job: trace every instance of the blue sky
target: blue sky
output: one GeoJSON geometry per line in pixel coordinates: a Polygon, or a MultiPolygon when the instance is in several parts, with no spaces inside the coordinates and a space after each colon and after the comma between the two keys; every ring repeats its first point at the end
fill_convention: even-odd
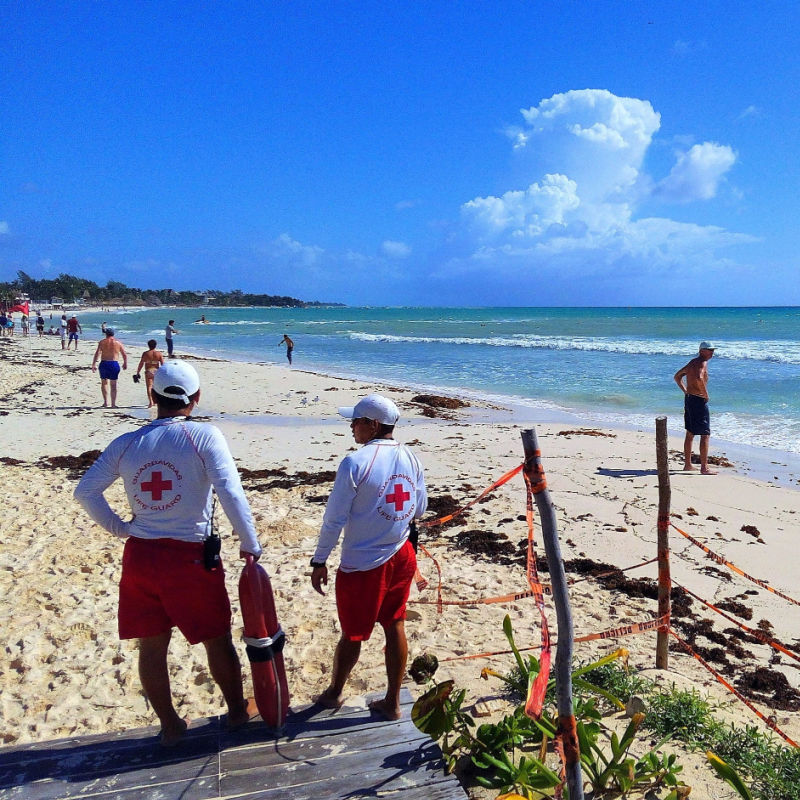
{"type": "Polygon", "coordinates": [[[112,278],[137,287],[241,290],[357,304],[486,305],[709,305],[800,304],[797,97],[800,80],[800,7],[791,3],[519,2],[122,2],[4,3],[0,19],[0,280],[11,280],[20,268],[39,279],[70,272],[104,284],[112,278]]]}

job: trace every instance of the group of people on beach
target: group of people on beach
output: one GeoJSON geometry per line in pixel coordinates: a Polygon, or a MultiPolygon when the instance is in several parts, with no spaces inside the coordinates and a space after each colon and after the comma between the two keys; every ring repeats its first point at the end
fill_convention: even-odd
{"type": "MultiPolygon", "coordinates": [[[[117,408],[117,382],[121,371],[127,370],[128,356],[124,346],[115,336],[115,330],[104,322],[100,325],[103,337],[98,343],[92,362],[92,371],[98,371],[101,381],[102,407],[117,408]]],[[[142,353],[133,379],[136,384],[140,382],[142,369],[144,369],[145,385],[149,408],[156,405],[152,391],[153,382],[155,373],[164,362],[164,356],[154,338],[147,341],[148,349],[142,353]]],[[[66,315],[62,315],[61,326],[62,349],[68,349],[73,340],[77,351],[79,334],[83,331],[75,315],[67,321],[66,315]]],[[[169,320],[165,328],[165,337],[168,358],[175,358],[173,337],[180,333],[174,326],[174,320],[169,320]]],[[[287,349],[287,358],[291,366],[294,343],[288,335],[284,334],[280,344],[285,344],[287,349]]],[[[197,322],[204,323],[208,322],[203,315],[197,322]]]]}
{"type": "MultiPolygon", "coordinates": [[[[211,673],[227,702],[227,728],[234,729],[246,724],[256,712],[254,702],[244,697],[241,665],[231,634],[232,614],[220,561],[205,558],[213,530],[214,491],[239,540],[240,556],[258,558],[263,554],[251,510],[226,440],[217,427],[190,419],[201,395],[200,375],[186,360],[165,360],[153,338],[141,357],[136,375],[144,369],[149,402],[157,407],[157,418],[113,440],[79,482],[74,496],[96,523],[125,542],[119,591],[118,625],[121,639],[139,639],[139,675],[145,693],[160,722],[160,741],[165,747],[179,743],[187,731],[189,721],[179,716],[172,701],[167,654],[173,628],[177,627],[191,644],[203,643],[211,673]],[[126,521],[107,503],[103,492],[118,478],[123,480],[132,516],[126,521]]],[[[341,460],[322,521],[317,545],[310,562],[312,588],[323,595],[329,579],[327,560],[341,539],[340,561],[335,580],[336,607],[341,630],[327,688],[317,697],[317,704],[334,710],[343,704],[345,685],[377,623],[381,625],[385,639],[386,692],[369,706],[380,719],[400,718],[400,688],[405,672],[408,649],[405,628],[406,605],[416,567],[416,521],[428,508],[423,468],[413,452],[393,438],[400,411],[390,399],[374,393],[337,412],[348,420],[357,449],[341,460]]],[[[699,434],[701,472],[709,475],[708,363],[715,353],[710,341],[701,342],[698,355],[675,373],[674,379],[685,395],[685,471],[692,471],[692,439],[699,434]]],[[[91,367],[100,371],[105,405],[116,402],[116,378],[127,366],[127,352],[112,328],[104,326],[104,337],[98,345],[91,367]]],[[[166,329],[176,335],[172,320],[166,329]]]]}
{"type": "MultiPolygon", "coordinates": [[[[139,639],[139,680],[160,722],[160,742],[169,747],[182,740],[189,722],[178,715],[172,700],[167,654],[173,628],[177,627],[191,644],[203,643],[210,670],[227,703],[227,728],[240,728],[257,712],[253,701],[244,697],[241,665],[231,635],[231,608],[220,563],[204,557],[213,531],[214,491],[239,538],[241,557],[259,558],[262,551],[253,517],[228,445],[218,428],[189,418],[200,398],[200,376],[185,360],[162,361],[152,371],[151,393],[158,410],[156,420],[114,439],[79,482],[74,495],[92,519],[125,542],[119,591],[118,625],[121,639],[139,639]],[[119,477],[123,479],[133,518],[126,521],[106,502],[104,491],[119,477]]],[[[387,687],[384,696],[370,704],[371,712],[384,719],[400,718],[400,689],[406,666],[408,649],[404,625],[406,604],[416,567],[413,522],[426,511],[427,497],[422,466],[412,451],[392,437],[400,412],[390,399],[373,393],[351,407],[337,409],[349,421],[353,438],[362,448],[346,456],[339,466],[310,566],[312,587],[322,595],[329,579],[327,560],[341,537],[342,551],[334,589],[342,634],[334,652],[330,683],[316,701],[325,708],[338,708],[344,702],[344,686],[376,624],[380,623],[385,633],[387,687]]],[[[126,355],[108,327],[98,349],[101,366],[126,355]]]]}

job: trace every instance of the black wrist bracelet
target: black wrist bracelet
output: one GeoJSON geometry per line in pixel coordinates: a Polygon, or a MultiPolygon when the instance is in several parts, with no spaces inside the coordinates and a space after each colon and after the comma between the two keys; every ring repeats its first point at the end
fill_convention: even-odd
{"type": "Polygon", "coordinates": [[[310,566],[313,568],[319,568],[326,567],[326,562],[317,562],[312,559],[310,562],[310,566]]]}

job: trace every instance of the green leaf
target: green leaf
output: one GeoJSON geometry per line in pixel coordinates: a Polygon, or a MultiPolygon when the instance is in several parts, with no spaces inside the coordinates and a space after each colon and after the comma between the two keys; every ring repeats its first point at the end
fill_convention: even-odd
{"type": "Polygon", "coordinates": [[[735,789],[744,800],[753,800],[753,797],[741,778],[735,770],[712,752],[708,751],[706,755],[708,761],[719,776],[735,789]]]}

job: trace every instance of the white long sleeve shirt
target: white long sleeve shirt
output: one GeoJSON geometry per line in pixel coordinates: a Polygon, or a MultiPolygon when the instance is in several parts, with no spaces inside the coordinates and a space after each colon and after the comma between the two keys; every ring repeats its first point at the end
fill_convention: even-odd
{"type": "Polygon", "coordinates": [[[410,521],[423,515],[427,507],[427,497],[422,466],[410,449],[391,439],[374,439],[341,461],[326,509],[313,561],[325,562],[344,531],[340,564],[343,572],[365,571],[384,564],[400,549],[408,537],[410,521]]]}
{"type": "Polygon", "coordinates": [[[243,491],[237,469],[222,433],[212,425],[192,421],[183,416],[156,420],[138,430],[124,434],[113,441],[85,474],[75,490],[74,496],[94,521],[115,535],[123,538],[129,535],[147,539],[164,538],[201,542],[209,533],[212,508],[212,485],[216,491],[222,506],[240,540],[242,550],[257,555],[262,552],[249,505],[243,491]],[[116,479],[122,477],[128,500],[135,517],[131,522],[124,521],[108,504],[103,493],[116,479]]]}

